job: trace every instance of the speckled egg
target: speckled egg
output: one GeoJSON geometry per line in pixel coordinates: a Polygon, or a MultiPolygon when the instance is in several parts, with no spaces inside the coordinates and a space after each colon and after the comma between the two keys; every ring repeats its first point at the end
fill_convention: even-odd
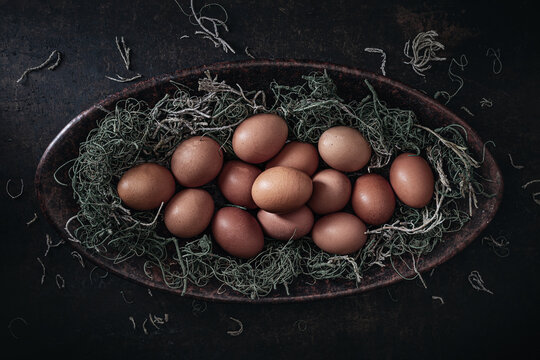
{"type": "Polygon", "coordinates": [[[186,187],[196,187],[201,186],[211,181],[217,176],[221,169],[223,164],[223,153],[219,144],[214,140],[208,137],[196,136],[183,141],[176,149],[173,154],[171,160],[171,169],[175,177],[180,184],[186,187]]]}

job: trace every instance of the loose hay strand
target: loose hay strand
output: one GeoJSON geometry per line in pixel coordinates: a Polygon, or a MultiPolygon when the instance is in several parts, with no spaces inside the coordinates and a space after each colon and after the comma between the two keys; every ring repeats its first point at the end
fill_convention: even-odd
{"type": "Polygon", "coordinates": [[[423,72],[431,68],[430,62],[435,61],[446,61],[445,57],[439,57],[436,53],[445,48],[443,44],[434,39],[439,36],[437,32],[433,30],[430,30],[426,32],[421,32],[415,36],[411,44],[410,39],[405,43],[404,50],[404,54],[410,60],[404,64],[410,64],[416,73],[421,76],[425,76],[423,72]]]}
{"type": "Polygon", "coordinates": [[[44,255],[45,258],[48,254],[51,248],[54,248],[59,246],[65,243],[63,239],[61,239],[55,244],[52,243],[52,240],[49,234],[46,234],[46,243],[47,247],[45,252],[44,255]]]}
{"type": "Polygon", "coordinates": [[[442,305],[446,304],[445,303],[443,298],[439,296],[432,296],[433,301],[434,300],[438,300],[441,304],[442,305]]]}
{"type": "Polygon", "coordinates": [[[231,330],[227,331],[227,334],[231,336],[239,336],[243,331],[243,323],[239,320],[235,318],[231,317],[228,318],[238,324],[239,328],[236,330],[231,330]]]}
{"type": "Polygon", "coordinates": [[[501,73],[503,68],[502,62],[500,57],[501,55],[501,50],[499,49],[488,48],[486,54],[487,57],[491,56],[495,59],[493,59],[492,68],[493,73],[497,75],[501,73]]]}
{"type": "Polygon", "coordinates": [[[482,238],[482,244],[486,243],[498,257],[502,257],[502,258],[506,257],[510,255],[510,251],[508,247],[510,243],[505,236],[501,236],[494,238],[491,234],[482,238]]]}
{"type": "Polygon", "coordinates": [[[252,55],[247,46],[246,46],[244,51],[247,56],[253,59],[254,59],[256,58],[252,55]]]}
{"type": "Polygon", "coordinates": [[[479,291],[483,291],[493,295],[493,292],[485,287],[484,282],[481,276],[477,270],[474,270],[469,274],[468,279],[471,285],[475,290],[479,291]]]}
{"type": "Polygon", "coordinates": [[[64,289],[65,287],[65,280],[60,274],[56,274],[55,278],[56,284],[59,289],[64,289]]]}
{"type": "Polygon", "coordinates": [[[432,250],[446,232],[459,230],[471,216],[459,208],[458,202],[469,198],[471,214],[479,187],[475,171],[481,163],[473,158],[467,147],[466,134],[459,125],[451,125],[435,129],[421,125],[412,111],[389,107],[380,99],[371,85],[366,81],[366,97],[360,101],[346,102],[338,96],[336,86],[326,73],[305,74],[302,84],[291,86],[271,82],[270,87],[273,103],[268,105],[265,91],[259,90],[247,91],[237,84],[232,86],[208,74],[199,81],[199,94],[175,82],[176,90],[164,96],[154,105],[131,98],[118,102],[112,111],[108,111],[81,145],[79,157],[72,162],[68,172],[75,198],[80,207],[80,212],[68,220],[65,227],[69,239],[118,263],[137,256],[145,258],[144,272],[152,278],[151,268],[157,269],[166,285],[185,292],[189,283],[204,287],[212,278],[221,283],[220,294],[229,288],[254,299],[265,296],[281,285],[288,293],[288,286],[301,274],[314,280],[342,278],[361,283],[364,272],[374,266],[386,266],[387,260],[397,270],[392,258],[412,256],[413,262],[409,267],[418,277],[417,260],[432,250]],[[220,255],[214,251],[212,238],[207,234],[180,245],[176,238],[160,235],[156,227],[162,211],[131,211],[123,206],[114,185],[127,169],[144,162],[153,162],[167,166],[176,146],[183,140],[195,135],[209,136],[218,141],[227,154],[232,154],[231,138],[234,130],[247,116],[262,112],[274,112],[285,118],[289,125],[291,140],[316,143],[322,132],[334,125],[351,126],[361,131],[372,146],[374,152],[367,171],[378,171],[388,165],[393,157],[404,151],[427,152],[426,158],[437,172],[434,200],[423,209],[414,209],[398,203],[394,217],[379,229],[370,228],[368,240],[361,252],[350,256],[335,256],[316,248],[309,237],[286,242],[267,240],[262,252],[253,259],[245,260],[220,255]]]}
{"type": "Polygon", "coordinates": [[[509,152],[508,155],[510,162],[511,166],[515,168],[516,169],[522,169],[525,167],[522,165],[516,165],[513,160],[512,156],[509,152]]]}
{"type": "Polygon", "coordinates": [[[442,96],[442,97],[446,98],[445,104],[447,104],[459,93],[462,88],[464,84],[463,78],[453,72],[453,65],[458,66],[462,72],[468,64],[468,60],[466,55],[462,54],[459,59],[459,61],[454,58],[453,57],[451,61],[448,70],[448,76],[452,82],[457,82],[458,86],[456,90],[451,94],[446,91],[438,91],[434,94],[434,98],[436,99],[442,96]]]}
{"type": "Polygon", "coordinates": [[[137,74],[131,77],[127,78],[122,76],[118,74],[116,74],[116,77],[104,76],[108,79],[117,82],[124,83],[133,81],[142,77],[142,74],[137,73],[137,74]]]}
{"type": "Polygon", "coordinates": [[[38,257],[37,256],[37,261],[38,261],[42,268],[42,274],[40,284],[43,285],[45,279],[46,273],[45,265],[43,264],[42,260],[38,257]]]}
{"type": "Polygon", "coordinates": [[[12,329],[13,324],[17,321],[18,321],[22,322],[25,326],[28,326],[28,324],[26,320],[24,318],[20,317],[17,317],[13,319],[8,323],[8,330],[13,338],[16,339],[20,339],[20,337],[15,334],[12,329]]]}
{"type": "Polygon", "coordinates": [[[49,56],[44,62],[37,66],[26,69],[20,77],[16,82],[19,83],[24,80],[24,79],[30,72],[40,70],[46,67],[53,59],[56,55],[56,61],[50,65],[47,69],[52,71],[53,70],[60,64],[61,60],[61,53],[57,50],[53,50],[51,54],[49,56]]]}
{"type": "Polygon", "coordinates": [[[34,213],[33,218],[26,222],[26,225],[29,226],[35,222],[38,218],[37,213],[34,213]]]}
{"type": "Polygon", "coordinates": [[[377,53],[381,54],[382,60],[380,68],[381,71],[383,76],[386,76],[385,66],[386,64],[386,54],[382,49],[376,48],[365,48],[364,51],[372,53],[377,53]]]}
{"type": "Polygon", "coordinates": [[[10,192],[9,186],[12,180],[13,179],[8,179],[6,183],[5,189],[7,194],[10,198],[15,199],[19,198],[23,194],[24,190],[24,182],[22,178],[20,180],[20,184],[21,184],[19,193],[15,194],[15,195],[10,192]]]}
{"type": "Polygon", "coordinates": [[[85,268],[85,264],[83,259],[81,255],[81,254],[76,251],[72,251],[71,254],[73,258],[77,259],[82,268],[85,268]]]}
{"type": "Polygon", "coordinates": [[[130,70],[130,53],[131,49],[126,45],[124,37],[122,36],[119,41],[117,35],[115,38],[115,42],[121,56],[124,62],[125,66],[127,70],[130,70]]]}
{"type": "Polygon", "coordinates": [[[480,101],[480,106],[483,108],[491,108],[493,105],[493,101],[491,99],[483,98],[480,101]]]}
{"type": "Polygon", "coordinates": [[[184,10],[177,0],[174,0],[180,9],[189,19],[192,24],[199,27],[200,31],[195,31],[195,35],[200,35],[202,38],[210,40],[216,48],[221,47],[225,53],[229,52],[235,53],[235,50],[231,47],[229,43],[222,38],[219,30],[222,29],[227,33],[229,30],[226,24],[228,18],[228,14],[224,7],[216,3],[206,4],[197,11],[195,10],[194,1],[190,0],[190,5],[189,7],[190,13],[185,11],[184,10]],[[219,8],[222,12],[224,16],[224,19],[214,18],[203,14],[204,10],[213,6],[219,8]]]}

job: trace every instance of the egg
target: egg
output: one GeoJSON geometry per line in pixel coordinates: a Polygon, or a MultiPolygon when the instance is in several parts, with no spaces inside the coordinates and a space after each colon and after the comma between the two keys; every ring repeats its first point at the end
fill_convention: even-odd
{"type": "Polygon", "coordinates": [[[270,237],[279,240],[298,239],[308,234],[313,226],[314,220],[314,216],[310,209],[306,206],[302,206],[301,208],[292,212],[285,214],[277,214],[268,212],[264,210],[259,210],[257,214],[257,218],[265,234],[270,237]]]}
{"type": "Polygon", "coordinates": [[[427,205],[430,201],[434,192],[434,178],[433,173],[427,161],[421,157],[412,153],[403,153],[395,158],[390,169],[390,183],[398,198],[405,204],[414,208],[421,208],[427,205]]]}
{"type": "Polygon", "coordinates": [[[258,176],[253,184],[251,192],[254,201],[258,207],[269,212],[276,213],[287,213],[295,210],[299,208],[307,202],[311,196],[313,187],[311,178],[302,171],[290,167],[277,166],[264,171],[258,176]]]}
{"type": "Polygon", "coordinates": [[[288,133],[288,128],[286,122],[280,116],[273,114],[257,114],[246,119],[235,129],[232,140],[232,146],[235,154],[242,160],[249,163],[257,164],[265,162],[275,156],[285,144],[288,133]]]}
{"type": "Polygon", "coordinates": [[[321,158],[331,167],[337,170],[348,172],[353,172],[361,169],[369,162],[371,155],[371,147],[360,132],[356,129],[344,126],[336,126],[325,131],[320,137],[318,143],[318,148],[321,158]]]}
{"type": "Polygon", "coordinates": [[[166,202],[171,198],[175,191],[175,181],[170,171],[164,167],[154,163],[145,163],[136,166],[125,172],[119,181],[117,187],[117,191],[120,198],[128,207],[137,210],[149,210],[154,209],[160,206],[162,202],[166,202]]]}
{"type": "Polygon", "coordinates": [[[264,244],[264,239],[262,230],[256,219],[246,211],[235,207],[225,207],[217,211],[212,222],[212,233],[215,240],[221,247],[225,251],[231,255],[241,258],[247,259],[255,256],[262,251],[264,244]]]}
{"type": "Polygon", "coordinates": [[[272,159],[266,164],[266,169],[277,166],[282,166],[291,167],[302,171],[311,176],[314,174],[319,164],[319,158],[316,147],[311,144],[293,141],[285,145],[281,151],[272,159]]]}
{"type": "Polygon", "coordinates": [[[164,213],[164,220],[166,228],[174,235],[181,238],[190,238],[201,234],[208,226],[212,218],[214,210],[214,202],[212,197],[207,191],[200,189],[184,189],[176,194],[170,201],[167,206],[164,213]]]}
{"type": "Polygon", "coordinates": [[[261,172],[260,169],[253,165],[242,162],[242,161],[233,160],[225,163],[221,172],[218,178],[218,186],[225,198],[233,204],[245,207],[249,209],[253,209],[257,207],[251,195],[251,189],[254,181],[261,172]]]}
{"type": "Polygon", "coordinates": [[[196,136],[183,141],[175,150],[171,159],[171,169],[175,177],[180,184],[186,187],[196,187],[201,186],[213,180],[219,173],[223,164],[223,153],[219,144],[213,139],[206,137],[196,136]]]}
{"type": "Polygon", "coordinates": [[[366,230],[366,225],[357,217],[349,213],[342,212],[338,212],[323,216],[315,224],[312,231],[312,238],[315,244],[321,249],[331,254],[346,255],[360,250],[364,245],[367,239],[366,230]]]}
{"type": "Polygon", "coordinates": [[[346,205],[350,198],[352,185],[350,181],[345,174],[333,169],[325,169],[314,175],[312,179],[313,185],[313,192],[311,197],[307,204],[316,214],[326,214],[342,210],[346,205]]]}
{"type": "Polygon", "coordinates": [[[393,215],[395,207],[395,197],[391,186],[385,178],[377,174],[367,174],[358,177],[355,183],[351,199],[353,210],[358,217],[366,223],[374,225],[379,225],[387,222],[393,215]]]}

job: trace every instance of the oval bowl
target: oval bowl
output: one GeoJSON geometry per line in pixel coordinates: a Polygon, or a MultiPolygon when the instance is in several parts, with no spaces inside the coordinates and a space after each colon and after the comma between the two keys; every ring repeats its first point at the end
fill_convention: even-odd
{"type": "MultiPolygon", "coordinates": [[[[405,85],[387,78],[354,68],[319,62],[288,60],[254,60],[221,63],[178,71],[171,75],[162,75],[135,84],[101,101],[72,119],[47,147],[38,165],[35,177],[35,188],[42,212],[51,224],[67,239],[67,234],[64,229],[66,221],[77,212],[78,206],[73,198],[71,187],[59,186],[52,175],[62,164],[78,155],[79,146],[86,138],[90,130],[96,127],[96,121],[103,116],[101,108],[112,109],[117,101],[131,97],[147,101],[152,105],[167,92],[175,89],[169,80],[182,83],[192,88],[197,89],[197,80],[208,71],[230,84],[240,84],[245,90],[266,89],[272,80],[291,85],[301,82],[301,76],[314,71],[326,70],[337,86],[338,92],[346,101],[363,98],[366,90],[362,82],[366,79],[373,85],[379,96],[391,106],[413,110],[422,124],[432,128],[455,123],[464,127],[468,134],[468,144],[475,158],[482,158],[483,142],[471,127],[448,109],[431,98],[405,85]]],[[[206,300],[233,302],[269,303],[296,302],[349,295],[392,284],[402,279],[391,266],[365,271],[362,283],[358,287],[353,281],[339,280],[321,280],[313,284],[302,278],[297,279],[289,287],[289,296],[281,286],[266,297],[252,299],[227,288],[224,292],[218,291],[220,284],[212,281],[203,288],[189,283],[185,295],[206,300]]],[[[425,272],[446,261],[462,250],[476,238],[494,217],[502,198],[503,182],[501,173],[492,155],[486,149],[485,160],[480,170],[481,175],[494,181],[483,184],[487,193],[496,194],[492,198],[479,197],[478,208],[474,209],[472,219],[458,232],[445,234],[442,242],[438,244],[432,252],[419,260],[417,267],[420,272],[425,272]]],[[[179,294],[182,290],[168,288],[160,278],[149,279],[142,270],[143,259],[134,258],[118,264],[89,252],[78,243],[69,242],[75,249],[97,265],[113,273],[148,287],[179,294]]],[[[395,266],[405,278],[414,276],[414,271],[401,262],[395,266]]]]}

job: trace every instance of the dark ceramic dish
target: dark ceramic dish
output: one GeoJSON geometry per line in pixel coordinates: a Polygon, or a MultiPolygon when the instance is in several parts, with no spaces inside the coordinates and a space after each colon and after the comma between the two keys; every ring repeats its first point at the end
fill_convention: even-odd
{"type": "MultiPolygon", "coordinates": [[[[291,85],[301,83],[301,76],[314,71],[326,70],[337,86],[338,92],[345,100],[361,99],[368,93],[362,81],[367,78],[383,100],[392,106],[413,110],[423,125],[433,128],[453,123],[459,124],[467,130],[469,146],[475,158],[481,158],[483,142],[469,125],[436,101],[402,84],[384,77],[352,68],[325,63],[285,60],[270,61],[258,60],[240,62],[222,63],[179,71],[172,75],[159,76],[133,85],[114,95],[109,96],[73,119],[57,136],[46,149],[38,166],[35,178],[35,187],[42,211],[53,226],[65,237],[64,225],[69,218],[76,213],[78,207],[73,198],[71,188],[57,185],[52,175],[58,167],[78,155],[79,144],[84,141],[90,130],[96,127],[96,121],[104,115],[99,107],[112,109],[118,100],[133,97],[144,100],[152,104],[174,88],[168,80],[174,80],[196,89],[198,80],[206,69],[231,85],[238,83],[246,90],[267,89],[272,80],[291,85]]],[[[317,281],[313,286],[307,279],[298,279],[289,287],[290,295],[286,295],[282,287],[272,292],[269,296],[258,299],[252,299],[229,289],[222,293],[218,293],[219,283],[213,282],[202,288],[188,283],[186,295],[207,300],[234,302],[272,303],[305,301],[354,294],[391,284],[402,279],[390,266],[382,268],[372,268],[364,274],[363,282],[357,287],[354,282],[342,280],[317,281]]],[[[485,192],[497,194],[491,198],[479,197],[478,208],[474,210],[472,219],[458,232],[445,234],[443,241],[428,255],[420,259],[417,265],[419,271],[424,272],[450,259],[474,240],[494,217],[502,197],[503,183],[501,173],[490,152],[486,151],[485,160],[480,170],[483,176],[494,181],[484,183],[485,192]]],[[[142,270],[143,259],[134,258],[119,264],[87,252],[80,244],[69,242],[75,249],[99,266],[121,276],[149,287],[180,294],[181,290],[169,289],[160,278],[149,279],[142,270]]],[[[408,267],[401,263],[397,268],[406,278],[415,275],[408,267]]]]}

